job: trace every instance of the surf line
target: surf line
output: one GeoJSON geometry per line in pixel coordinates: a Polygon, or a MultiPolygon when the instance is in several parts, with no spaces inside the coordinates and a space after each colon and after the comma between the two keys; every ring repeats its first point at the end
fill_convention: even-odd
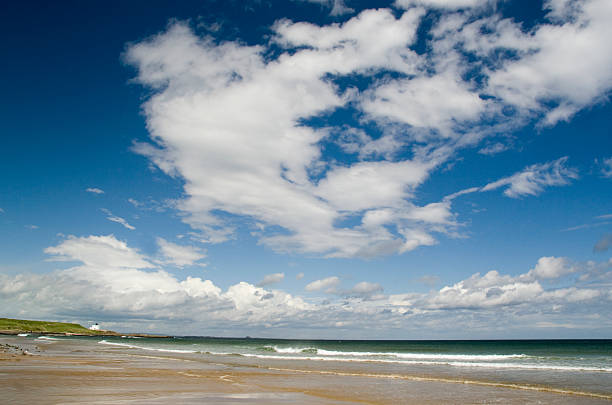
{"type": "Polygon", "coordinates": [[[470,384],[474,385],[495,387],[554,393],[557,394],[581,396],[604,399],[608,400],[612,400],[612,395],[603,394],[581,391],[566,390],[552,387],[543,387],[527,385],[506,383],[500,383],[472,380],[465,380],[444,378],[428,377],[422,377],[402,375],[392,374],[353,373],[330,371],[303,370],[286,368],[262,367],[274,371],[295,372],[309,374],[334,375],[341,376],[397,379],[413,381],[432,382],[442,382],[460,384],[470,384]]]}

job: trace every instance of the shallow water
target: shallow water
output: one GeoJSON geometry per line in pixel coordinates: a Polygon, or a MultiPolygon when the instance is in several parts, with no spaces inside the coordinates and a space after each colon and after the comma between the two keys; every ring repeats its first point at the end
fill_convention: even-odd
{"type": "Polygon", "coordinates": [[[522,340],[468,341],[358,341],[251,339],[210,338],[206,337],[177,337],[173,338],[106,338],[97,340],[101,345],[177,355],[234,363],[244,365],[255,364],[273,368],[340,375],[358,375],[391,379],[422,379],[432,381],[448,381],[575,394],[612,399],[612,340],[522,340]]]}
{"type": "Polygon", "coordinates": [[[17,403],[25,403],[34,398],[52,398],[51,403],[68,403],[83,400],[94,403],[286,403],[435,404],[612,404],[610,361],[610,341],[374,341],[313,341],[254,339],[178,338],[143,339],[123,338],[30,337],[9,339],[36,355],[0,364],[0,386],[6,387],[5,393],[17,403]]]}

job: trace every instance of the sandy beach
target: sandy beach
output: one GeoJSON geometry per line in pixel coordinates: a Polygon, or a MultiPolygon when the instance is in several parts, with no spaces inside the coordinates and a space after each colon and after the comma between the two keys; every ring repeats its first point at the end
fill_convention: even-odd
{"type": "Polygon", "coordinates": [[[52,340],[33,337],[0,337],[0,387],[3,393],[3,402],[16,404],[41,402],[56,404],[71,403],[119,404],[179,403],[184,404],[243,404],[250,403],[283,404],[305,403],[310,404],[486,404],[528,403],[539,404],[612,404],[609,398],[549,392],[488,384],[484,382],[460,383],[448,380],[414,376],[391,376],[380,374],[364,374],[347,367],[339,368],[333,365],[321,370],[295,366],[291,368],[258,359],[226,358],[148,352],[129,348],[101,345],[95,340],[52,340]]]}

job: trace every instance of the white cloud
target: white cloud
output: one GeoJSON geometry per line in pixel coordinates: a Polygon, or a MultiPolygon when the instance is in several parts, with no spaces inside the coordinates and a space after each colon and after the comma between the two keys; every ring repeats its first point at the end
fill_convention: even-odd
{"type": "Polygon", "coordinates": [[[520,108],[545,112],[544,123],[550,125],[560,120],[567,120],[577,111],[603,99],[612,87],[612,55],[608,38],[612,37],[612,27],[609,23],[612,17],[612,7],[608,0],[587,0],[581,2],[549,1],[545,4],[552,10],[549,16],[558,24],[542,24],[532,33],[523,34],[520,40],[520,47],[528,46],[529,50],[516,59],[507,63],[500,69],[490,74],[489,87],[493,94],[520,108]],[[545,103],[553,103],[558,105],[550,110],[545,103]]]}
{"type": "Polygon", "coordinates": [[[304,277],[304,273],[302,272],[298,273],[296,276],[296,280],[300,280],[304,277]]]}
{"type": "Polygon", "coordinates": [[[124,319],[163,319],[167,322],[177,319],[224,324],[235,322],[260,324],[277,322],[280,317],[289,317],[297,312],[308,311],[310,306],[300,299],[279,291],[268,291],[243,282],[230,287],[224,292],[210,281],[192,277],[181,280],[152,264],[152,260],[112,236],[69,237],[58,245],[45,249],[46,253],[56,256],[54,260],[81,262],[77,266],[45,275],[21,275],[14,277],[1,275],[0,300],[13,302],[3,307],[15,311],[21,306],[22,310],[36,311],[40,314],[85,314],[89,317],[96,314],[105,318],[124,319]]]}
{"type": "Polygon", "coordinates": [[[284,279],[285,275],[284,273],[274,273],[266,275],[263,279],[263,280],[258,283],[258,286],[261,287],[271,284],[279,283],[280,282],[284,279]]]}
{"type": "Polygon", "coordinates": [[[369,97],[364,98],[362,104],[364,111],[375,117],[382,117],[410,125],[412,127],[438,130],[443,137],[456,136],[455,128],[458,122],[476,121],[485,110],[486,104],[474,91],[469,88],[469,84],[463,82],[458,72],[448,71],[432,76],[425,76],[393,82],[378,86],[369,97]]]}
{"type": "Polygon", "coordinates": [[[102,189],[93,187],[85,189],[87,190],[85,191],[88,192],[95,194],[103,194],[105,193],[102,189]]]}
{"type": "Polygon", "coordinates": [[[503,275],[494,270],[490,271],[483,276],[478,273],[451,286],[447,286],[428,296],[421,304],[432,308],[486,308],[529,304],[529,305],[559,301],[572,302],[586,301],[600,296],[600,291],[590,288],[579,288],[573,287],[547,290],[540,284],[540,280],[556,279],[577,271],[574,267],[570,266],[566,258],[548,257],[541,257],[534,268],[528,272],[514,277],[507,275],[503,275]]]}
{"type": "Polygon", "coordinates": [[[509,147],[501,143],[495,143],[493,144],[485,146],[487,147],[481,148],[478,152],[478,153],[486,155],[494,155],[502,152],[507,150],[508,148],[509,147]]]}
{"type": "Polygon", "coordinates": [[[340,280],[337,276],[334,276],[314,281],[305,286],[305,290],[310,292],[315,291],[325,290],[327,292],[331,292],[335,291],[335,287],[339,284],[340,280]]]}
{"type": "MultiPolygon", "coordinates": [[[[570,117],[576,111],[604,99],[612,87],[612,54],[609,50],[611,3],[606,0],[577,2],[547,1],[548,18],[526,33],[518,23],[491,13],[479,13],[489,1],[398,0],[395,6],[408,9],[396,15],[391,9],[366,10],[345,22],[320,26],[304,22],[276,21],[269,44],[253,46],[198,37],[183,23],[172,23],[166,32],[129,46],[124,59],[138,69],[137,80],[154,91],[144,106],[152,143],[135,144],[134,150],[146,156],[166,174],[184,179],[184,197],[175,203],[185,222],[201,233],[204,242],[218,243],[236,236],[236,223],[227,220],[228,216],[263,226],[257,237],[276,251],[305,253],[328,257],[364,257],[400,253],[436,243],[436,233],[452,235],[457,227],[449,200],[418,207],[413,195],[443,163],[456,156],[457,149],[477,146],[485,137],[507,133],[536,120],[548,125],[570,117]],[[344,107],[355,109],[364,122],[374,120],[383,133],[376,137],[360,128],[309,127],[307,118],[323,116],[344,107]],[[411,50],[426,6],[446,9],[427,35],[428,55],[419,55],[411,50]],[[329,140],[356,158],[348,162],[329,157],[322,144],[329,140]],[[355,84],[342,92],[333,79],[363,77],[368,85],[360,91],[355,84]],[[266,55],[272,45],[277,51],[271,59],[266,55]],[[469,13],[456,10],[471,7],[469,13]]],[[[539,194],[545,187],[567,184],[578,175],[561,160],[528,167],[524,171],[485,186],[484,190],[506,187],[504,193],[511,197],[539,194]]],[[[489,141],[480,153],[500,153],[505,146],[489,141]]]]}
{"type": "Polygon", "coordinates": [[[4,209],[0,208],[0,213],[4,213],[5,212],[4,209]]]}
{"type": "Polygon", "coordinates": [[[194,265],[194,264],[207,256],[200,248],[194,246],[180,245],[169,242],[159,236],[157,239],[157,243],[160,248],[161,254],[166,258],[162,261],[168,264],[172,264],[181,267],[194,265]]]}
{"type": "Polygon", "coordinates": [[[30,318],[63,319],[110,321],[122,330],[143,330],[143,324],[156,323],[156,331],[171,333],[179,324],[183,333],[230,333],[235,336],[254,331],[268,336],[278,333],[285,336],[296,330],[309,330],[312,337],[337,337],[339,331],[350,331],[360,337],[403,336],[427,337],[438,336],[476,337],[470,332],[458,332],[455,326],[459,321],[463,331],[472,331],[482,328],[492,331],[497,323],[503,323],[503,333],[522,328],[532,331],[536,323],[562,323],[597,328],[611,319],[608,310],[610,301],[609,284],[612,279],[611,263],[587,264],[578,267],[588,287],[567,283],[572,281],[561,258],[541,257],[534,268],[526,273],[513,276],[491,271],[482,276],[478,273],[466,279],[427,294],[409,292],[385,296],[381,294],[383,286],[372,282],[360,282],[347,291],[338,290],[339,277],[331,277],[313,282],[306,289],[311,292],[322,291],[337,295],[323,301],[318,296],[309,300],[277,290],[269,290],[242,281],[223,290],[210,281],[195,277],[180,279],[156,266],[153,260],[112,236],[69,237],[44,251],[59,261],[77,262],[75,266],[45,274],[0,275],[0,303],[6,315],[30,318]],[[550,288],[541,282],[559,276],[563,284],[562,288],[550,288]],[[601,316],[591,324],[585,315],[594,311],[601,316]]]}
{"type": "Polygon", "coordinates": [[[34,230],[39,228],[39,226],[33,224],[29,224],[24,226],[29,229],[34,230]]]}
{"type": "MultiPolygon", "coordinates": [[[[408,219],[402,220],[394,233],[385,228],[397,226],[390,222],[374,227],[357,226],[348,228],[335,225],[347,214],[362,215],[379,207],[394,207],[396,217],[410,217],[402,213],[419,208],[405,203],[413,189],[423,181],[440,159],[419,159],[399,161],[360,162],[349,167],[330,166],[321,180],[315,183],[309,176],[309,170],[320,163],[321,152],[317,144],[328,132],[296,124],[298,120],[345,104],[349,100],[336,92],[335,86],[323,77],[326,73],[345,74],[389,67],[407,72],[414,72],[416,55],[405,46],[413,42],[422,10],[410,10],[397,19],[389,10],[367,10],[343,24],[321,27],[310,24],[281,21],[274,26],[276,43],[289,48],[307,46],[311,48],[284,54],[276,60],[264,62],[261,47],[250,47],[229,43],[217,45],[206,39],[197,38],[184,24],[174,24],[167,32],[129,48],[125,58],[139,68],[139,82],[158,90],[145,106],[152,137],[160,142],[161,149],[148,145],[137,145],[135,150],[148,156],[167,174],[184,176],[187,199],[178,202],[177,208],[187,213],[185,221],[205,234],[204,238],[215,243],[231,238],[234,230],[215,213],[225,211],[262,224],[280,226],[289,232],[280,234],[261,233],[261,241],[279,251],[296,251],[336,257],[364,256],[401,252],[408,241],[411,247],[419,240],[431,240],[431,226],[421,224],[418,231],[429,234],[427,238],[403,240],[403,236],[411,226],[408,219]],[[367,187],[374,187],[378,193],[368,192],[367,187]]],[[[388,146],[369,143],[364,155],[388,150],[388,146]]]]}
{"type": "Polygon", "coordinates": [[[112,214],[110,210],[103,208],[100,210],[103,211],[107,216],[108,214],[107,219],[113,222],[119,223],[120,224],[126,228],[130,230],[135,230],[135,227],[131,225],[123,218],[112,214]]]}
{"type": "Polygon", "coordinates": [[[70,236],[57,246],[45,248],[45,253],[49,254],[54,256],[52,260],[57,261],[79,261],[90,267],[99,267],[108,266],[114,268],[132,268],[137,269],[154,267],[149,261],[145,260],[139,252],[127,246],[125,242],[118,240],[112,235],[105,236],[91,236],[78,238],[74,236],[70,236]]]}
{"type": "Polygon", "coordinates": [[[532,276],[538,279],[554,279],[573,272],[574,268],[569,264],[567,258],[557,257],[541,257],[534,268],[527,273],[527,276],[532,276]]]}
{"type": "Polygon", "coordinates": [[[563,157],[554,161],[541,164],[534,164],[511,176],[488,184],[481,189],[481,191],[488,191],[507,186],[504,194],[509,197],[516,198],[528,195],[537,195],[541,193],[545,187],[568,185],[571,179],[578,179],[577,170],[570,167],[566,167],[567,157],[563,157]]]}

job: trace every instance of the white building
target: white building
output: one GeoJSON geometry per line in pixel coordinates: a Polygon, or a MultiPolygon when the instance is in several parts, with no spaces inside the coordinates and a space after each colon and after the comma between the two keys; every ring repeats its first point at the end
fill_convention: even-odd
{"type": "Polygon", "coordinates": [[[93,324],[93,325],[89,327],[89,330],[99,331],[100,329],[100,325],[97,323],[93,324]]]}

